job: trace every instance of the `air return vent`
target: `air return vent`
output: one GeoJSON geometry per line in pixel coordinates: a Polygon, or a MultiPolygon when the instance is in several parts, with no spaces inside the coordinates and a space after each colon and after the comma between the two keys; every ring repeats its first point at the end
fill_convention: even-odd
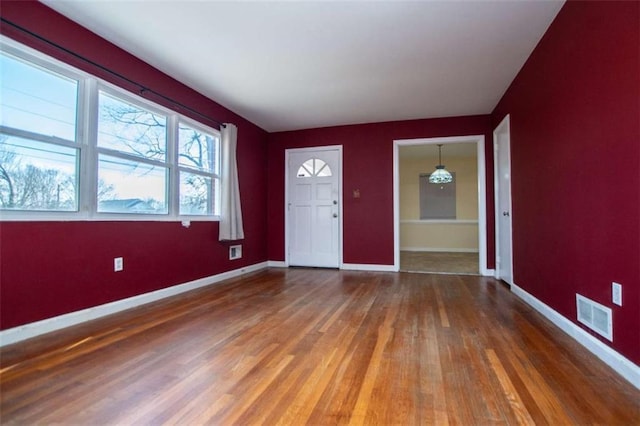
{"type": "Polygon", "coordinates": [[[229,247],[229,259],[232,260],[238,259],[242,258],[242,245],[234,245],[229,247]]]}
{"type": "Polygon", "coordinates": [[[613,341],[612,323],[612,311],[611,309],[585,297],[576,293],[577,313],[578,321],[582,323],[594,331],[611,341],[613,341]]]}

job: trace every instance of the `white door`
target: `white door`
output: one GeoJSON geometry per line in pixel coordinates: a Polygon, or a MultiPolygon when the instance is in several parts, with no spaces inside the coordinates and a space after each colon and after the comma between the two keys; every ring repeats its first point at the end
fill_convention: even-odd
{"type": "Polygon", "coordinates": [[[513,284],[512,232],[511,186],[510,143],[510,134],[509,115],[507,115],[494,131],[494,153],[496,197],[496,277],[504,281],[509,284],[513,284]]]}
{"type": "Polygon", "coordinates": [[[340,256],[340,208],[341,198],[340,179],[341,151],[338,147],[331,149],[307,149],[287,151],[288,163],[287,199],[288,263],[293,266],[331,267],[339,268],[340,256]]]}

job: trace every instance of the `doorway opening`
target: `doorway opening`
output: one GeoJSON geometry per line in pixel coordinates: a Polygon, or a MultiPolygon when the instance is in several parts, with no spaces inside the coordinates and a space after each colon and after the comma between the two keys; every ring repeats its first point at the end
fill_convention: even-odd
{"type": "Polygon", "coordinates": [[[394,270],[399,271],[491,275],[486,266],[486,203],[484,135],[400,140],[394,142],[394,270]],[[425,183],[438,162],[438,144],[442,144],[442,161],[454,176],[454,182],[442,185],[425,183]],[[433,209],[433,202],[442,203],[446,193],[450,193],[448,203],[453,202],[453,206],[447,205],[433,209]],[[430,216],[425,206],[430,206],[436,216],[430,216]]]}

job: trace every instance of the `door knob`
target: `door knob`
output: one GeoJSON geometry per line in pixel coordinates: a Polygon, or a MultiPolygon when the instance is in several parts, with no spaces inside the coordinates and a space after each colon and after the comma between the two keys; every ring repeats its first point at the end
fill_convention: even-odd
{"type": "Polygon", "coordinates": [[[502,214],[504,216],[510,216],[510,213],[507,211],[503,211],[502,214]]]}

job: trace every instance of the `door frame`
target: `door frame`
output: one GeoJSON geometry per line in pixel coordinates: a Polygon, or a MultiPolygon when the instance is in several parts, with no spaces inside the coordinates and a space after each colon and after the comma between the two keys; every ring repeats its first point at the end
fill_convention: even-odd
{"type": "Polygon", "coordinates": [[[399,271],[400,267],[400,220],[399,207],[400,203],[399,188],[399,148],[403,146],[420,145],[428,145],[464,143],[476,143],[477,149],[477,167],[478,177],[477,181],[478,191],[478,225],[479,259],[479,271],[482,276],[492,276],[495,272],[487,268],[487,231],[486,208],[486,176],[485,153],[485,135],[472,135],[470,136],[461,136],[426,138],[394,140],[393,157],[393,193],[394,237],[394,260],[393,271],[399,271]]]}
{"type": "Polygon", "coordinates": [[[495,277],[504,281],[510,285],[514,285],[513,250],[513,242],[512,197],[511,184],[512,170],[510,150],[511,141],[510,132],[510,114],[507,114],[493,131],[494,167],[494,173],[495,227],[495,252],[496,258],[495,277]],[[508,193],[509,191],[509,204],[508,208],[509,214],[508,219],[511,232],[509,243],[511,247],[510,254],[508,261],[510,265],[511,276],[509,281],[503,279],[500,275],[500,269],[498,266],[498,260],[500,253],[500,227],[499,223],[500,207],[500,192],[498,151],[499,147],[499,135],[507,135],[508,144],[508,148],[507,152],[509,165],[509,171],[510,175],[508,193]]]}
{"type": "Polygon", "coordinates": [[[343,269],[343,145],[329,145],[327,146],[322,146],[299,148],[293,148],[285,149],[285,179],[284,188],[285,194],[284,201],[285,223],[285,255],[284,266],[288,267],[290,258],[289,254],[290,244],[289,238],[290,234],[289,203],[289,168],[290,154],[295,153],[299,153],[325,151],[338,151],[339,172],[338,175],[338,230],[338,264],[340,269],[343,269]]]}

